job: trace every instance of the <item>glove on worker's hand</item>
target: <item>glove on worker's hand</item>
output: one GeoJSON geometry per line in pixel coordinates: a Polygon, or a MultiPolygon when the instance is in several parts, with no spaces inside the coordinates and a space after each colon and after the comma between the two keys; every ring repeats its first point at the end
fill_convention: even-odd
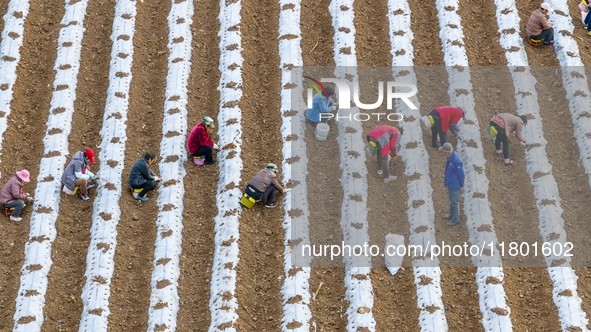
{"type": "Polygon", "coordinates": [[[213,149],[216,150],[218,150],[219,152],[220,148],[218,145],[214,143],[213,149]]]}

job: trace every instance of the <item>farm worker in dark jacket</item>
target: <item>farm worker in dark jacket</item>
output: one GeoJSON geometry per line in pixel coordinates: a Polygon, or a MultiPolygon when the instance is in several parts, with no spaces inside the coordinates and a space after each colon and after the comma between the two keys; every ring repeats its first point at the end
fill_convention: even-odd
{"type": "Polygon", "coordinates": [[[312,104],[312,108],[306,110],[306,116],[308,120],[315,124],[322,122],[322,123],[326,123],[332,116],[331,112],[335,111],[338,106],[331,98],[334,93],[334,89],[331,87],[325,87],[325,91],[328,96],[324,95],[323,91],[314,95],[312,104]]]}
{"type": "Polygon", "coordinates": [[[75,187],[79,187],[80,193],[80,197],[84,200],[88,200],[87,190],[95,186],[94,184],[88,186],[88,182],[94,179],[95,175],[88,170],[88,164],[95,164],[94,153],[92,149],[86,149],[88,150],[76,152],[72,157],[72,159],[64,171],[61,180],[64,186],[63,191],[70,195],[74,194],[75,187]]]}
{"type": "Polygon", "coordinates": [[[156,186],[155,182],[161,181],[161,178],[156,175],[149,167],[154,161],[155,159],[154,153],[148,152],[144,157],[140,159],[132,166],[129,177],[129,184],[132,189],[143,189],[140,193],[136,194],[134,191],[133,197],[142,201],[145,202],[149,200],[149,198],[145,196],[147,192],[153,190],[156,186]]]}
{"type": "Polygon", "coordinates": [[[403,132],[403,129],[387,125],[379,125],[369,132],[366,138],[369,144],[375,143],[377,151],[376,155],[377,157],[377,162],[378,174],[382,175],[384,179],[384,182],[389,182],[394,180],[398,177],[389,174],[389,161],[390,155],[397,156],[397,144],[403,132]]]}
{"type": "Polygon", "coordinates": [[[443,218],[448,219],[452,220],[446,224],[450,226],[456,225],[460,223],[460,191],[465,183],[465,175],[460,155],[457,152],[453,151],[453,146],[447,141],[442,147],[443,152],[447,158],[444,184],[448,189],[448,196],[450,204],[450,213],[443,218]]]}
{"type": "Polygon", "coordinates": [[[495,140],[496,156],[499,157],[504,154],[504,160],[505,166],[513,165],[515,161],[509,158],[509,135],[515,131],[515,136],[520,142],[526,143],[526,139],[522,138],[522,129],[527,123],[527,117],[524,115],[518,116],[508,113],[501,113],[491,119],[489,124],[495,128],[498,132],[495,140]],[[503,147],[501,148],[501,143],[503,147]]]}
{"type": "Polygon", "coordinates": [[[25,206],[24,199],[33,200],[29,193],[25,193],[23,188],[24,184],[30,182],[30,173],[25,169],[16,172],[16,175],[13,175],[2,188],[0,192],[0,202],[4,208],[14,208],[9,220],[17,222],[23,220],[20,216],[21,210],[25,206]]]}
{"type": "Polygon", "coordinates": [[[270,208],[276,207],[278,203],[275,200],[275,193],[277,189],[284,194],[289,190],[284,189],[279,183],[276,178],[277,167],[275,164],[269,163],[266,168],[259,171],[248,183],[245,192],[257,201],[266,200],[266,204],[265,207],[270,208]]]}
{"type": "Polygon", "coordinates": [[[209,135],[209,131],[215,129],[215,125],[213,119],[210,117],[206,116],[201,123],[197,124],[193,129],[190,134],[187,141],[187,149],[192,156],[199,157],[205,157],[205,165],[211,165],[217,162],[213,160],[212,153],[213,150],[220,150],[219,146],[213,142],[209,135]]]}
{"type": "Polygon", "coordinates": [[[459,129],[458,124],[460,119],[464,118],[465,114],[464,110],[460,107],[446,106],[442,106],[433,109],[428,116],[432,117],[433,125],[431,126],[432,136],[432,147],[437,148],[441,147],[437,143],[437,135],[439,135],[441,145],[446,144],[446,135],[449,129],[455,137],[459,136],[459,129]]]}
{"type": "Polygon", "coordinates": [[[544,40],[544,45],[548,46],[552,46],[554,42],[553,40],[554,32],[552,25],[547,19],[548,13],[554,11],[549,4],[545,2],[541,4],[540,8],[535,10],[531,15],[527,24],[526,28],[526,32],[532,39],[539,40],[544,40]]]}

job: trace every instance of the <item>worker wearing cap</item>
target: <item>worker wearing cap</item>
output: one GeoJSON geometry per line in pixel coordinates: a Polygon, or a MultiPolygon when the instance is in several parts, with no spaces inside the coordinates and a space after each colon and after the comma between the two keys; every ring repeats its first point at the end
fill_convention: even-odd
{"type": "Polygon", "coordinates": [[[389,159],[390,155],[397,156],[397,144],[403,132],[403,129],[387,125],[379,125],[369,132],[366,138],[370,146],[375,146],[377,159],[378,174],[382,175],[385,183],[395,180],[397,177],[389,174],[389,159]]]}
{"type": "Polygon", "coordinates": [[[266,203],[265,207],[270,208],[276,207],[278,203],[275,200],[275,193],[277,189],[284,194],[288,191],[282,187],[277,180],[276,171],[277,173],[277,167],[275,164],[269,163],[266,168],[259,171],[248,183],[245,192],[247,194],[258,201],[266,200],[266,203]]]}
{"type": "Polygon", "coordinates": [[[522,137],[522,129],[527,123],[527,117],[524,115],[518,116],[508,113],[501,113],[492,118],[489,124],[495,128],[497,132],[495,139],[496,156],[499,157],[503,154],[505,166],[513,165],[516,161],[509,158],[509,137],[511,133],[515,132],[515,136],[520,142],[526,143],[526,139],[522,137]]]}
{"type": "Polygon", "coordinates": [[[338,107],[338,104],[335,103],[330,96],[334,95],[334,89],[329,86],[325,87],[326,94],[322,91],[313,96],[312,108],[306,110],[306,115],[307,119],[314,124],[321,123],[326,123],[332,116],[331,112],[335,111],[338,107]]]}
{"type": "Polygon", "coordinates": [[[460,107],[448,106],[443,106],[432,109],[428,116],[432,124],[431,128],[432,134],[432,146],[439,149],[440,145],[436,143],[438,134],[441,145],[446,144],[446,135],[449,129],[455,137],[459,137],[459,129],[458,124],[460,119],[464,118],[465,114],[464,110],[460,107]]]}
{"type": "Polygon", "coordinates": [[[15,173],[17,174],[9,178],[5,185],[4,185],[0,191],[0,204],[2,204],[4,209],[10,208],[14,208],[9,220],[17,222],[22,220],[20,213],[25,206],[24,199],[31,201],[33,200],[29,193],[24,192],[23,184],[30,182],[30,173],[25,169],[22,170],[15,173]]]}
{"type": "Polygon", "coordinates": [[[553,35],[554,37],[554,31],[552,25],[548,20],[547,14],[554,11],[548,3],[544,2],[541,6],[532,13],[527,24],[526,28],[526,32],[530,37],[531,39],[540,40],[544,40],[544,45],[548,46],[552,46],[554,43],[553,35]]]}
{"type": "Polygon", "coordinates": [[[93,180],[95,176],[88,168],[88,164],[95,164],[94,152],[90,149],[86,149],[88,150],[76,152],[72,157],[72,159],[64,171],[61,180],[64,186],[63,191],[70,195],[74,194],[75,187],[79,187],[80,193],[80,197],[84,200],[88,200],[87,190],[95,186],[93,183],[89,185],[89,181],[93,180]]]}
{"type": "Polygon", "coordinates": [[[215,125],[213,119],[207,115],[203,120],[203,121],[195,126],[189,135],[187,142],[187,148],[190,154],[195,157],[205,157],[205,165],[212,165],[216,163],[212,156],[213,150],[219,151],[220,149],[218,145],[212,141],[209,131],[215,129],[215,125]]]}
{"type": "Polygon", "coordinates": [[[442,152],[447,158],[445,172],[444,184],[448,191],[448,197],[450,205],[450,212],[443,217],[450,220],[446,225],[453,226],[460,223],[460,192],[465,183],[465,175],[460,155],[453,150],[453,146],[447,141],[442,147],[442,152]]]}
{"type": "Polygon", "coordinates": [[[132,189],[144,189],[138,193],[133,192],[133,197],[146,203],[149,199],[146,195],[149,191],[153,190],[156,186],[156,182],[163,180],[155,174],[149,167],[155,161],[155,156],[152,152],[147,152],[144,157],[135,162],[131,169],[128,182],[132,189]]]}

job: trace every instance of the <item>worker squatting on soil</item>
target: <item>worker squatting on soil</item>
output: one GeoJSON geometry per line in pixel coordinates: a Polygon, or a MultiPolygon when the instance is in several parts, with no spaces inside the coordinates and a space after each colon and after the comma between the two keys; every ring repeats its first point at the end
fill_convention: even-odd
{"type": "Polygon", "coordinates": [[[95,176],[88,168],[88,164],[95,164],[94,153],[92,149],[87,149],[83,151],[76,152],[72,157],[72,159],[64,171],[61,179],[63,186],[63,190],[67,195],[75,195],[75,188],[78,187],[80,192],[80,197],[84,200],[88,200],[87,190],[94,187],[95,183],[89,185],[89,181],[93,180],[95,176]]]}
{"type": "Polygon", "coordinates": [[[270,208],[276,207],[278,203],[275,200],[275,193],[277,189],[284,194],[288,192],[288,190],[282,187],[277,180],[276,173],[278,169],[275,164],[269,163],[266,168],[259,171],[248,183],[244,192],[257,201],[266,201],[265,207],[270,208]]]}
{"type": "Polygon", "coordinates": [[[497,133],[495,139],[496,156],[499,157],[503,154],[505,166],[513,165],[515,161],[509,158],[509,137],[511,133],[515,132],[515,136],[520,142],[526,143],[526,139],[522,138],[522,129],[527,123],[527,117],[524,115],[518,116],[508,113],[501,113],[492,118],[489,124],[496,129],[497,133]]]}
{"type": "Polygon", "coordinates": [[[328,85],[325,89],[327,95],[323,95],[323,92],[317,93],[313,98],[312,108],[306,110],[306,119],[313,124],[322,123],[326,123],[332,116],[332,112],[338,108],[338,104],[335,103],[330,96],[334,95],[334,89],[328,85]]]}
{"type": "Polygon", "coordinates": [[[133,192],[133,197],[144,202],[148,201],[150,199],[145,195],[150,191],[156,187],[156,182],[160,182],[162,179],[155,174],[149,167],[154,161],[155,157],[153,153],[147,152],[144,157],[135,162],[131,169],[128,182],[132,189],[142,189],[140,193],[133,192]]]}
{"type": "Polygon", "coordinates": [[[443,217],[450,220],[447,225],[452,226],[460,223],[460,192],[465,183],[465,176],[461,158],[459,154],[453,150],[452,143],[446,142],[442,147],[443,152],[447,158],[445,172],[445,177],[444,184],[448,190],[448,196],[450,204],[450,212],[443,217]]]}
{"type": "Polygon", "coordinates": [[[197,124],[193,129],[190,134],[187,141],[187,148],[190,154],[194,157],[198,157],[195,161],[196,164],[203,165],[211,165],[215,164],[217,160],[213,160],[213,155],[212,157],[213,150],[219,151],[220,149],[218,145],[212,141],[209,131],[215,129],[215,125],[213,119],[210,117],[206,116],[201,123],[197,124]],[[199,161],[200,158],[205,158],[205,161],[199,161]]]}
{"type": "Polygon", "coordinates": [[[29,193],[24,192],[24,184],[30,182],[30,173],[25,169],[16,172],[16,175],[13,175],[2,188],[0,192],[0,202],[3,206],[4,209],[14,208],[9,220],[17,222],[22,220],[20,213],[25,206],[24,199],[31,201],[33,200],[29,193]]]}
{"type": "Polygon", "coordinates": [[[459,120],[465,118],[465,111],[460,107],[446,106],[442,106],[433,109],[426,118],[422,120],[425,127],[430,127],[432,134],[432,145],[434,148],[438,148],[447,142],[446,137],[448,130],[451,130],[452,134],[458,138],[459,138],[459,128],[458,126],[459,120]],[[440,145],[436,142],[439,135],[440,145]]]}
{"type": "Polygon", "coordinates": [[[394,180],[398,177],[389,174],[389,163],[390,155],[397,156],[397,146],[400,136],[403,132],[403,129],[387,125],[379,125],[372,130],[367,134],[368,148],[371,151],[375,151],[377,158],[377,162],[378,174],[382,175],[386,183],[394,180]]]}
{"type": "Polygon", "coordinates": [[[540,8],[535,10],[531,15],[527,24],[526,28],[526,32],[530,37],[531,39],[540,40],[544,40],[544,46],[552,46],[554,43],[554,31],[552,25],[547,18],[548,13],[554,11],[548,3],[545,2],[541,4],[540,8]]]}

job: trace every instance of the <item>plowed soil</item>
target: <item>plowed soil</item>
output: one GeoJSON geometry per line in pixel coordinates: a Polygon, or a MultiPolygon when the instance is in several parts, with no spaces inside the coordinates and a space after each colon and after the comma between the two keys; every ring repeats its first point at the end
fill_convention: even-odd
{"type": "MultiPolygon", "coordinates": [[[[150,192],[147,204],[133,199],[126,184],[131,166],[148,151],[159,154],[168,58],[168,21],[171,1],[137,1],[137,13],[125,161],[114,273],[111,288],[109,325],[111,331],[139,331],[147,329],[152,263],[156,235],[157,191],[150,192]]],[[[0,169],[3,182],[22,167],[30,170],[32,181],[24,187],[31,194],[36,186],[55,72],[56,44],[64,9],[63,3],[40,0],[31,2],[11,108],[2,145],[0,169]]],[[[242,1],[243,97],[240,103],[243,132],[241,189],[256,172],[271,162],[281,165],[282,157],[280,102],[281,74],[278,53],[278,17],[281,9],[277,1],[265,0],[257,2],[242,1]]],[[[548,155],[559,189],[568,240],[574,242],[574,255],[587,257],[591,243],[586,216],[591,215],[591,190],[580,159],[557,58],[552,47],[534,48],[524,45],[535,76],[548,155]]],[[[284,240],[282,195],[278,195],[279,207],[270,210],[260,206],[240,212],[240,262],[237,267],[238,332],[281,330],[284,240]]],[[[186,167],[183,225],[183,249],[180,262],[178,331],[207,331],[210,321],[209,303],[218,167],[198,167],[188,160],[186,167]]],[[[84,275],[94,192],[89,202],[62,195],[57,223],[58,233],[52,249],[53,264],[47,288],[44,331],[77,331],[82,309],[80,297],[85,280],[84,275]]],[[[88,3],[74,117],[69,141],[70,155],[87,147],[98,147],[107,89],[115,0],[88,3]]],[[[465,37],[464,42],[473,74],[472,82],[478,118],[481,128],[498,112],[515,112],[515,92],[506,65],[504,51],[499,45],[494,2],[460,1],[460,11],[465,37]]],[[[538,231],[538,210],[524,158],[526,146],[511,138],[511,157],[518,161],[511,169],[494,156],[492,143],[483,140],[491,207],[498,241],[543,242],[538,231]]],[[[311,244],[341,243],[343,236],[340,223],[343,197],[339,152],[337,143],[338,127],[332,122],[327,140],[321,143],[314,138],[314,126],[307,125],[308,172],[311,244]]],[[[192,71],[189,78],[188,133],[205,116],[217,118],[219,106],[218,31],[219,2],[214,0],[196,1],[192,27],[193,45],[192,71]]],[[[436,6],[414,1],[410,3],[415,63],[416,69],[422,115],[437,106],[448,105],[447,80],[437,26],[438,22],[436,6]]],[[[546,268],[505,268],[504,287],[515,331],[557,331],[561,328],[546,268]]],[[[386,184],[377,173],[374,159],[367,160],[369,234],[371,242],[383,248],[388,232],[409,236],[407,182],[402,158],[392,158],[389,171],[399,178],[386,184]]],[[[390,275],[378,257],[370,274],[375,296],[373,311],[378,331],[416,331],[420,330],[413,268],[404,268],[395,276],[390,275]]],[[[312,322],[315,331],[346,331],[345,268],[327,266],[332,263],[315,257],[310,279],[312,322]]],[[[29,229],[30,209],[26,207],[19,224],[3,219],[0,228],[4,235],[0,241],[0,332],[13,328],[14,307],[29,229]]],[[[442,268],[441,285],[449,331],[483,331],[474,267],[442,268]]],[[[387,1],[358,0],[355,4],[356,49],[359,66],[391,66],[387,1]]],[[[302,6],[302,55],[305,66],[334,66],[332,18],[328,10],[330,0],[303,1],[302,6]]],[[[447,242],[468,242],[465,215],[460,226],[448,227],[442,217],[448,210],[447,192],[443,184],[445,157],[430,146],[430,132],[425,132],[434,202],[436,239],[447,242]]],[[[581,26],[577,1],[568,3],[584,64],[591,64],[586,32],[581,26]]],[[[591,315],[591,270],[584,265],[575,267],[584,310],[591,315]]],[[[523,38],[528,17],[539,3],[517,0],[515,9],[519,11],[523,38]]],[[[363,124],[364,134],[379,122],[373,120],[363,124]]],[[[0,14],[5,14],[8,0],[0,0],[0,14]]],[[[365,78],[361,79],[363,90],[374,86],[365,78]]],[[[463,266],[472,266],[467,258],[463,266]]],[[[537,266],[545,265],[540,257],[537,266]]]]}

